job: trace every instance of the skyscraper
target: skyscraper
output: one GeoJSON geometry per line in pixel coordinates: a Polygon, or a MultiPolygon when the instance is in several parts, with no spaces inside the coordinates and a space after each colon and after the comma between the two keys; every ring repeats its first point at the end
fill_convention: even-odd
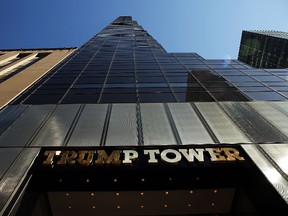
{"type": "Polygon", "coordinates": [[[288,33],[279,31],[265,31],[255,30],[253,31],[243,31],[240,46],[239,52],[238,59],[245,63],[257,68],[288,68],[288,33]]]}
{"type": "Polygon", "coordinates": [[[1,183],[0,206],[2,214],[31,215],[78,215],[84,212],[88,215],[187,215],[196,214],[218,215],[264,214],[272,209],[275,214],[287,213],[287,192],[288,184],[286,160],[288,133],[287,75],[288,70],[280,69],[256,69],[238,60],[207,60],[195,53],[169,53],[130,17],[119,17],[31,86],[0,112],[0,145],[1,183]]]}

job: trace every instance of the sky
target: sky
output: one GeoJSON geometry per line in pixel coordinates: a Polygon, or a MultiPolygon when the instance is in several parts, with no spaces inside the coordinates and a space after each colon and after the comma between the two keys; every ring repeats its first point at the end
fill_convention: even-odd
{"type": "Polygon", "coordinates": [[[79,47],[119,16],[131,16],[141,25],[169,52],[195,52],[207,59],[237,59],[242,30],[271,30],[288,31],[288,0],[141,0],[35,0],[1,0],[0,5],[0,49],[50,48],[67,47],[79,47]]]}

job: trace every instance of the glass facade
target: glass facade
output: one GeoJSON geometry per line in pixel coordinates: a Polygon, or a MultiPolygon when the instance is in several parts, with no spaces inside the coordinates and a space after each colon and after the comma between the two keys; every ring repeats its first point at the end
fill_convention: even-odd
{"type": "Polygon", "coordinates": [[[258,30],[254,31],[243,31],[241,41],[239,52],[238,59],[243,62],[257,68],[288,68],[288,33],[284,32],[276,31],[265,31],[258,30]]]}
{"type": "Polygon", "coordinates": [[[206,60],[194,53],[167,53],[161,45],[156,41],[139,25],[129,17],[119,17],[75,52],[69,59],[50,72],[32,86],[17,99],[12,104],[62,104],[85,103],[120,103],[173,102],[220,101],[278,100],[286,100],[288,95],[288,70],[256,70],[247,65],[236,60],[206,60]]]}

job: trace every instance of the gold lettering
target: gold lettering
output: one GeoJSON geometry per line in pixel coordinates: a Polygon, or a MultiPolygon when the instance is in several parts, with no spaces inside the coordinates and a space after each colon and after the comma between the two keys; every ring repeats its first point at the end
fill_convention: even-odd
{"type": "Polygon", "coordinates": [[[121,163],[120,159],[120,155],[121,151],[117,150],[115,150],[111,153],[109,157],[108,156],[105,150],[98,150],[97,153],[98,153],[98,157],[96,161],[95,162],[96,165],[102,165],[107,164],[120,165],[121,163]]]}
{"type": "Polygon", "coordinates": [[[56,163],[59,165],[66,165],[66,163],[70,164],[71,165],[75,165],[75,161],[76,163],[75,159],[78,155],[76,151],[65,151],[60,154],[61,156],[60,160],[56,163]]]}
{"type": "MultiPolygon", "coordinates": [[[[137,160],[139,155],[137,150],[114,150],[111,154],[107,154],[105,150],[83,150],[75,151],[71,150],[65,151],[49,150],[44,152],[42,165],[51,165],[55,164],[60,165],[67,165],[65,164],[74,165],[77,163],[82,166],[88,166],[93,164],[98,165],[120,165],[121,163],[124,165],[130,164],[131,165],[133,161],[137,160]],[[120,161],[120,159],[122,153],[123,157],[120,161]]],[[[183,156],[189,163],[193,163],[195,161],[203,163],[205,159],[205,150],[209,154],[211,162],[222,162],[245,161],[244,157],[240,156],[240,152],[235,148],[226,147],[222,148],[187,148],[175,150],[176,149],[165,149],[161,153],[159,149],[144,149],[143,153],[148,156],[148,164],[157,164],[158,162],[157,157],[161,158],[162,161],[171,164],[177,164],[181,161],[183,156]]]]}
{"type": "Polygon", "coordinates": [[[84,166],[91,165],[93,161],[93,158],[95,151],[79,151],[78,154],[78,158],[77,160],[79,164],[84,166]]]}
{"type": "Polygon", "coordinates": [[[212,162],[219,162],[226,161],[225,157],[221,155],[221,149],[219,148],[205,148],[206,151],[210,154],[210,158],[212,162]]]}
{"type": "Polygon", "coordinates": [[[53,160],[55,155],[57,151],[45,151],[44,155],[47,156],[46,160],[44,161],[43,162],[44,165],[52,165],[53,164],[53,160]]]}
{"type": "Polygon", "coordinates": [[[234,148],[223,148],[220,150],[224,151],[224,152],[226,156],[226,160],[229,161],[234,161],[238,160],[243,161],[246,160],[238,154],[240,154],[239,151],[234,148]]]}

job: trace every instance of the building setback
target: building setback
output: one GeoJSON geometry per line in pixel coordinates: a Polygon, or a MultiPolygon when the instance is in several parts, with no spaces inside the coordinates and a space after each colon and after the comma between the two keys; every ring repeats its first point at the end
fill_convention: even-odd
{"type": "Polygon", "coordinates": [[[197,215],[201,214],[212,215],[262,215],[267,213],[285,215],[288,211],[288,179],[287,175],[288,133],[288,85],[286,69],[257,69],[238,60],[207,60],[195,53],[169,53],[135,21],[130,16],[123,16],[116,19],[82,46],[29,86],[18,92],[18,96],[0,111],[0,212],[4,215],[96,215],[197,215]]]}

